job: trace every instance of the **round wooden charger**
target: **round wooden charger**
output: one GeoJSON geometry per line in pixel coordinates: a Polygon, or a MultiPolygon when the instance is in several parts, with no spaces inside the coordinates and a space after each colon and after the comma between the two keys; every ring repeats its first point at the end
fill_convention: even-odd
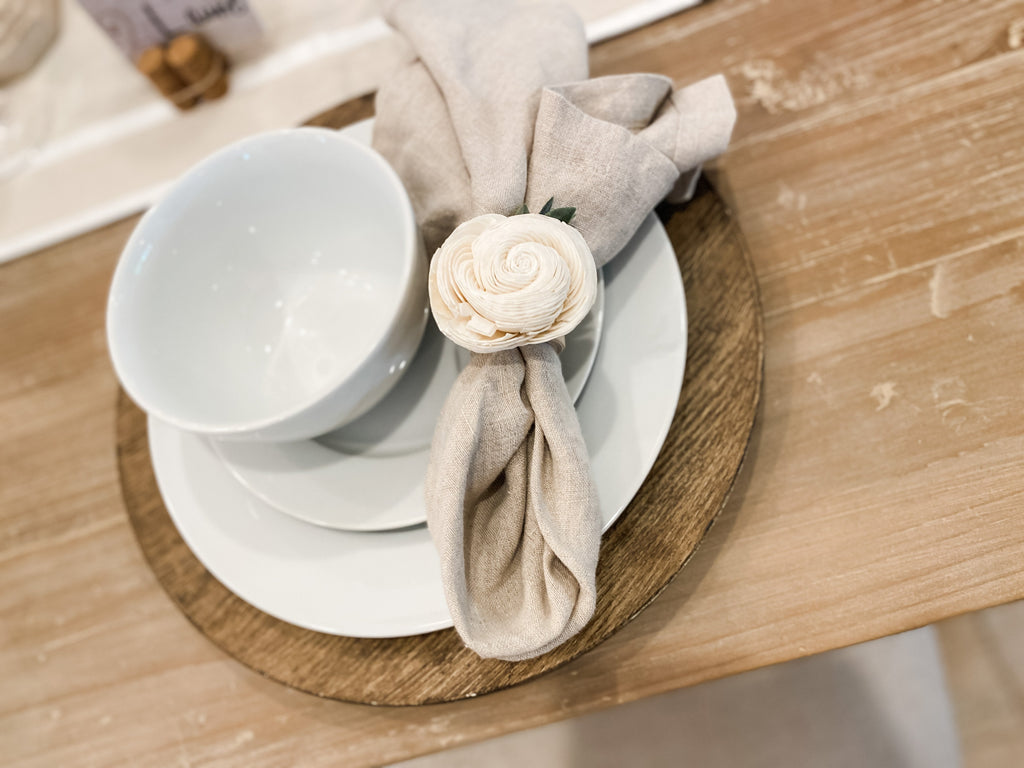
{"type": "MultiPolygon", "coordinates": [[[[290,625],[259,611],[230,592],[204,568],[181,539],[162,502],[151,466],[145,415],[121,392],[117,409],[117,443],[122,490],[126,508],[141,547],[155,575],[179,608],[209,639],[239,661],[268,677],[319,696],[369,704],[412,705],[449,701],[492,692],[533,678],[578,657],[627,623],[663,589],[688,560],[724,504],[744,456],[759,400],[763,355],[763,329],[755,274],[739,232],[718,194],[703,184],[694,199],[683,208],[666,207],[659,212],[678,254],[688,305],[688,353],[684,384],[667,440],[647,479],[623,515],[603,538],[597,574],[598,596],[595,616],[583,631],[558,648],[536,659],[514,663],[482,659],[463,646],[453,629],[397,639],[363,639],[322,634],[290,625]]],[[[313,122],[336,128],[372,113],[372,104],[365,99],[335,109],[313,122]]]]}

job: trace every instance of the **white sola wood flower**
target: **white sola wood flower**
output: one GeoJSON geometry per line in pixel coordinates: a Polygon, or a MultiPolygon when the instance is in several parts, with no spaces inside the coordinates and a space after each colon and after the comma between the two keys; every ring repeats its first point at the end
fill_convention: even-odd
{"type": "Polygon", "coordinates": [[[458,226],[433,256],[429,273],[430,305],[439,329],[452,341],[474,352],[491,352],[556,340],[568,334],[584,319],[595,301],[597,290],[597,268],[590,250],[579,231],[565,223],[575,209],[550,209],[550,202],[542,215],[525,213],[508,217],[498,214],[484,214],[458,226]]]}

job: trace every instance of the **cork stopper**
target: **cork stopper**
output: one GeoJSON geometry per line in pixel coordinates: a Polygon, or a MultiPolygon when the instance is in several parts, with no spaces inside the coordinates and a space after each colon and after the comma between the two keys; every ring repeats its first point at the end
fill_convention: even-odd
{"type": "Polygon", "coordinates": [[[195,85],[202,89],[201,96],[207,100],[219,98],[227,92],[228,83],[226,59],[199,35],[190,33],[178,36],[169,43],[166,53],[166,60],[169,65],[186,84],[195,85]],[[209,81],[208,86],[198,85],[209,81]]]}
{"type": "Polygon", "coordinates": [[[227,63],[223,56],[218,55],[219,62],[220,76],[216,79],[212,85],[203,92],[203,98],[206,100],[212,100],[219,99],[227,93],[229,84],[227,72],[227,63]]]}
{"type": "Polygon", "coordinates": [[[180,109],[189,109],[197,103],[198,98],[194,97],[183,99],[175,99],[176,94],[180,93],[187,85],[177,73],[169,65],[166,59],[165,51],[160,46],[154,46],[142,51],[136,62],[137,69],[153,83],[164,96],[172,99],[180,109]]]}

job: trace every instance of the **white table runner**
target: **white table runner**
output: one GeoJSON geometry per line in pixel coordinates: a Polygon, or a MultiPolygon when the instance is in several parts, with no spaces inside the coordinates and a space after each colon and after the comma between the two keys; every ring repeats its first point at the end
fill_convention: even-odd
{"type": "MultiPolygon", "coordinates": [[[[75,1],[63,0],[60,37],[34,72],[9,88],[6,96],[14,101],[24,99],[34,118],[47,122],[46,137],[27,167],[14,177],[0,183],[0,262],[23,255],[137,212],[154,203],[171,181],[204,156],[246,135],[291,126],[342,101],[370,92],[410,57],[407,49],[377,15],[377,1],[343,2],[324,0],[250,0],[268,34],[259,57],[235,63],[229,96],[186,113],[177,112],[129,63],[75,1]]],[[[569,0],[587,22],[587,39],[592,43],[620,34],[696,4],[699,0],[569,0]]]]}

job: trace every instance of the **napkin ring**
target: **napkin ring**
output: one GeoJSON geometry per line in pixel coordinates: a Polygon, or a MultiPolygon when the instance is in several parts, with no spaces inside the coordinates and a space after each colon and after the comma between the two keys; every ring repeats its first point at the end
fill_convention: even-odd
{"type": "Polygon", "coordinates": [[[560,352],[565,338],[588,314],[597,296],[597,269],[592,252],[580,232],[569,224],[576,210],[572,207],[553,208],[553,198],[537,213],[530,213],[525,204],[512,215],[482,214],[459,225],[440,246],[431,261],[428,282],[431,309],[439,329],[453,342],[473,352],[488,353],[551,341],[560,352]]]}

